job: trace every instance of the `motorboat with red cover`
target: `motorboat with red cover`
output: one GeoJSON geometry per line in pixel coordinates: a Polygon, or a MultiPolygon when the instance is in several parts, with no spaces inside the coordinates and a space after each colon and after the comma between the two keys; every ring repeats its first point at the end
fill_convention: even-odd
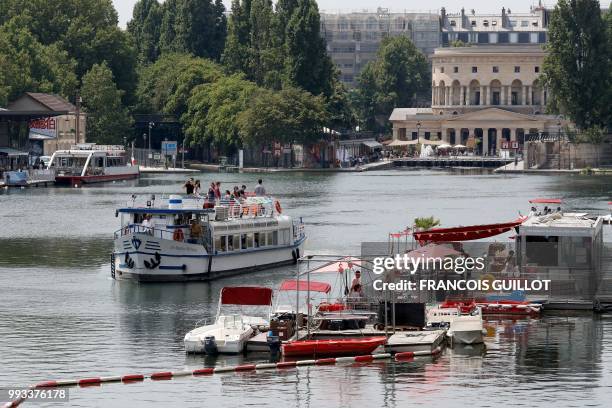
{"type": "Polygon", "coordinates": [[[285,357],[306,356],[346,356],[370,354],[377,348],[385,344],[388,339],[382,337],[360,338],[313,340],[300,340],[288,342],[282,344],[282,352],[285,357]]]}

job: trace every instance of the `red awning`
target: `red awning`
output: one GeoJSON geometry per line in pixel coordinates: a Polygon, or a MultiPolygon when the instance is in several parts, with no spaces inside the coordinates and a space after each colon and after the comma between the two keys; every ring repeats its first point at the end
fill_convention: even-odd
{"type": "Polygon", "coordinates": [[[281,283],[280,290],[283,291],[297,291],[295,290],[304,291],[308,291],[308,287],[311,291],[316,292],[329,293],[331,289],[331,285],[327,283],[321,282],[312,281],[308,282],[309,281],[299,280],[296,284],[296,280],[286,280],[281,283]]]}
{"type": "Polygon", "coordinates": [[[431,243],[425,246],[416,249],[407,253],[408,256],[412,258],[416,258],[421,256],[425,258],[443,258],[456,256],[457,257],[462,255],[462,252],[457,251],[450,247],[442,244],[431,243]]]}
{"type": "Polygon", "coordinates": [[[529,201],[532,204],[561,204],[563,200],[559,199],[554,199],[536,198],[538,199],[533,199],[529,201]]]}
{"type": "Polygon", "coordinates": [[[486,238],[498,235],[509,231],[522,223],[524,218],[508,223],[482,225],[448,228],[438,228],[420,232],[416,232],[413,234],[416,240],[422,243],[431,242],[441,242],[464,241],[474,240],[486,238]]]}
{"type": "Polygon", "coordinates": [[[221,291],[221,303],[225,305],[229,304],[238,305],[270,305],[272,302],[273,291],[269,288],[263,287],[224,287],[221,291]]]}

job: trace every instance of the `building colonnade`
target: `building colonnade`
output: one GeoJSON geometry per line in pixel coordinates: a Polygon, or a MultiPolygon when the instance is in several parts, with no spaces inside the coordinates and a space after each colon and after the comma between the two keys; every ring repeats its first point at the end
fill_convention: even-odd
{"type": "Polygon", "coordinates": [[[466,106],[545,106],[547,102],[547,91],[536,81],[529,85],[525,85],[520,80],[516,79],[509,84],[503,84],[498,80],[494,80],[487,84],[482,84],[477,80],[473,80],[467,85],[461,84],[456,80],[449,84],[442,81],[432,84],[432,106],[441,107],[466,106]]]}

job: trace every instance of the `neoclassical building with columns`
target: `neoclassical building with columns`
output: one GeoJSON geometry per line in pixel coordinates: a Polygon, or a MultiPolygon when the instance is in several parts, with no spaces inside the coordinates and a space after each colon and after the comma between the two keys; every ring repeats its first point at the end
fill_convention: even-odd
{"type": "Polygon", "coordinates": [[[544,114],[547,100],[547,90],[542,86],[540,78],[545,52],[540,44],[501,44],[493,45],[441,48],[436,49],[432,58],[432,108],[396,108],[389,119],[393,125],[393,139],[410,141],[418,137],[444,141],[450,144],[463,144],[475,150],[478,154],[498,155],[504,141],[517,141],[521,146],[527,134],[556,133],[568,123],[554,116],[544,114]]]}

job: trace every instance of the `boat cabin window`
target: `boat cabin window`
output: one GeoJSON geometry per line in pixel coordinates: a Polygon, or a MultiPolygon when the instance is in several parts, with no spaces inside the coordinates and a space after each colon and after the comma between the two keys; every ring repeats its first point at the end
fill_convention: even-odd
{"type": "Polygon", "coordinates": [[[274,230],[276,231],[273,231],[272,245],[278,245],[278,231],[274,230]]]}
{"type": "MultiPolygon", "coordinates": [[[[260,233],[254,233],[254,247],[257,248],[263,245],[261,245],[260,233]]],[[[264,244],[265,246],[265,241],[264,244]]],[[[265,237],[264,238],[265,240],[265,237]]]]}
{"type": "Polygon", "coordinates": [[[247,236],[247,247],[249,248],[253,248],[254,246],[254,234],[252,233],[248,233],[247,236]]]}
{"type": "Polygon", "coordinates": [[[236,250],[240,250],[240,235],[233,235],[229,237],[228,238],[228,250],[231,251],[236,250]]]}
{"type": "Polygon", "coordinates": [[[227,250],[227,236],[217,236],[215,239],[215,250],[218,252],[226,252],[227,250]]]}

